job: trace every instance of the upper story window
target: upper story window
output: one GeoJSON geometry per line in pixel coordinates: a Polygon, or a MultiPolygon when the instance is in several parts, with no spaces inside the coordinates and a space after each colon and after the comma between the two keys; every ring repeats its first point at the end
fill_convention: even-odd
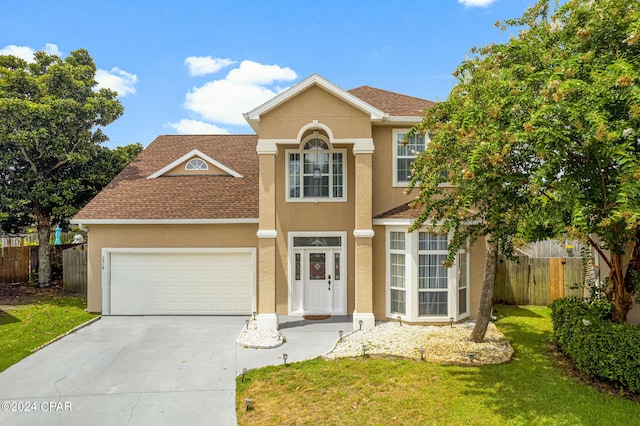
{"type": "Polygon", "coordinates": [[[407,131],[403,130],[393,131],[394,142],[393,145],[393,174],[394,172],[393,182],[394,186],[406,186],[410,180],[411,173],[410,168],[411,164],[414,160],[417,153],[425,152],[426,144],[426,136],[417,135],[407,138],[407,131]],[[405,145],[405,138],[407,140],[405,145]]]}
{"type": "Polygon", "coordinates": [[[288,172],[287,187],[287,200],[292,201],[346,201],[346,165],[344,161],[347,152],[342,149],[332,149],[329,143],[319,136],[315,135],[303,141],[299,150],[287,150],[287,168],[288,172]]]}
{"type": "Polygon", "coordinates": [[[199,158],[193,158],[187,164],[186,163],[185,170],[208,170],[208,166],[207,163],[203,160],[199,158]]]}

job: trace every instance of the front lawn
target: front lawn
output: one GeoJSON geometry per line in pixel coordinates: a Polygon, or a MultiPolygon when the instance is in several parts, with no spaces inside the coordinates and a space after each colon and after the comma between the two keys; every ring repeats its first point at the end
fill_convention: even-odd
{"type": "Polygon", "coordinates": [[[465,366],[446,366],[411,360],[366,358],[329,361],[318,359],[286,366],[274,366],[248,372],[244,380],[237,378],[237,411],[239,424],[335,425],[531,425],[607,425],[636,424],[640,416],[640,403],[601,392],[570,377],[560,367],[550,349],[551,332],[550,309],[542,307],[504,307],[499,310],[498,327],[509,339],[515,351],[513,361],[507,364],[477,367],[465,366]],[[245,398],[252,398],[253,408],[245,410],[245,398]]]}
{"type": "Polygon", "coordinates": [[[33,350],[96,316],[85,312],[86,301],[85,297],[56,294],[48,294],[40,297],[33,297],[29,300],[8,304],[0,299],[0,371],[4,370],[13,364],[30,355],[33,350]]]}

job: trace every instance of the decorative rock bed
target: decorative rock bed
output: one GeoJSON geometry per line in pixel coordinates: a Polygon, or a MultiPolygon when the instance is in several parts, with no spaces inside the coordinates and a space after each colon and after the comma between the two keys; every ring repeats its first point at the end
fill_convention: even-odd
{"type": "MultiPolygon", "coordinates": [[[[475,343],[468,341],[476,322],[469,321],[449,326],[432,326],[410,325],[393,322],[382,323],[371,329],[362,331],[353,331],[343,336],[342,340],[338,339],[333,348],[322,356],[327,359],[362,356],[365,344],[364,354],[374,356],[391,356],[416,359],[422,358],[426,361],[447,364],[473,364],[477,365],[506,363],[510,361],[513,354],[513,350],[507,339],[494,325],[490,323],[483,343],[475,343]],[[421,355],[419,348],[425,349],[421,355]]],[[[278,347],[285,341],[280,331],[270,330],[258,330],[255,321],[251,321],[242,330],[236,341],[238,345],[249,348],[266,349],[278,347]]]]}
{"type": "Polygon", "coordinates": [[[333,349],[323,356],[328,359],[334,359],[344,357],[355,357],[363,355],[363,345],[365,345],[364,354],[377,356],[394,356],[406,358],[423,359],[430,362],[457,364],[496,364],[509,362],[513,354],[513,349],[504,335],[496,328],[494,324],[490,323],[483,343],[474,343],[468,340],[476,322],[468,321],[451,326],[425,326],[394,323],[382,323],[369,330],[353,332],[343,337],[342,342],[338,341],[333,349]],[[419,349],[424,348],[422,356],[419,349]]]}

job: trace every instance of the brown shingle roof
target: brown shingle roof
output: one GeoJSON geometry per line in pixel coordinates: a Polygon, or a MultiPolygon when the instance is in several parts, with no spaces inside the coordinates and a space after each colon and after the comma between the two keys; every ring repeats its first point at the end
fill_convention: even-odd
{"type": "Polygon", "coordinates": [[[258,157],[256,152],[257,136],[253,135],[165,135],[157,138],[130,164],[86,206],[77,214],[74,220],[109,219],[220,219],[258,218],[258,157]],[[242,178],[227,176],[162,176],[151,179],[146,178],[194,149],[199,150],[213,159],[241,174],[242,178]]]}
{"type": "Polygon", "coordinates": [[[362,86],[354,89],[348,90],[348,92],[375,107],[392,116],[420,116],[422,110],[429,108],[435,104],[434,102],[419,98],[388,91],[367,86],[362,86]]]}
{"type": "Polygon", "coordinates": [[[408,202],[382,213],[375,216],[374,219],[416,219],[422,212],[420,208],[411,207],[412,202],[408,202]]]}

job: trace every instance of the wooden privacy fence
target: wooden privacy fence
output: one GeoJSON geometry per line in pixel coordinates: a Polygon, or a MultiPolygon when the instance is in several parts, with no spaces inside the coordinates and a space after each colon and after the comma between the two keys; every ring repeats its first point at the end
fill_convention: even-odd
{"type": "Polygon", "coordinates": [[[580,297],[584,296],[584,288],[571,288],[583,283],[583,271],[582,258],[533,258],[522,256],[517,258],[517,261],[509,261],[500,255],[497,267],[493,303],[540,305],[545,306],[557,299],[572,295],[580,297]]]}
{"type": "Polygon", "coordinates": [[[62,252],[63,268],[63,290],[67,292],[86,293],[87,281],[87,257],[86,244],[73,247],[67,249],[62,252]]]}
{"type": "MultiPolygon", "coordinates": [[[[64,291],[85,293],[87,280],[87,256],[86,245],[74,245],[67,244],[52,247],[51,253],[52,271],[53,276],[58,278],[62,275],[64,291]]],[[[37,272],[38,264],[38,246],[22,246],[20,247],[0,247],[0,283],[13,283],[30,282],[30,273],[37,272]]]]}
{"type": "Polygon", "coordinates": [[[10,283],[25,282],[29,282],[30,262],[30,253],[31,247],[27,246],[23,246],[19,247],[0,247],[0,282],[10,283]]]}

